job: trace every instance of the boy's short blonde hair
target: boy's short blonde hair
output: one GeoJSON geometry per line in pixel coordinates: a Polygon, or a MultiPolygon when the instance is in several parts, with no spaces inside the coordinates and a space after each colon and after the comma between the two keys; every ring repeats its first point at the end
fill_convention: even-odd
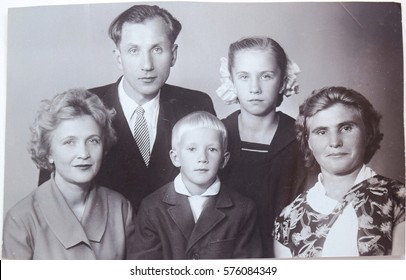
{"type": "Polygon", "coordinates": [[[213,129],[220,132],[221,142],[224,153],[227,151],[227,144],[228,140],[227,135],[227,131],[224,125],[217,117],[210,113],[203,111],[197,111],[192,113],[191,113],[182,118],[177,122],[173,128],[172,133],[172,149],[176,149],[180,142],[181,138],[184,133],[193,129],[202,128],[208,128],[213,129]]]}

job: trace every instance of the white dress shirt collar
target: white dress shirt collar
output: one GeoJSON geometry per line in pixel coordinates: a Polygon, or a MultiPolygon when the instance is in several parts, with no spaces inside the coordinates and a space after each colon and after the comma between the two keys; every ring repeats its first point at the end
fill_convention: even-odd
{"type": "Polygon", "coordinates": [[[218,176],[215,181],[203,194],[199,195],[192,195],[187,188],[182,179],[182,175],[180,174],[174,179],[174,185],[175,191],[179,194],[187,196],[193,215],[195,223],[200,216],[210,196],[214,196],[218,194],[220,190],[221,184],[218,176]]]}
{"type": "MultiPolygon", "coordinates": [[[[156,138],[159,111],[160,91],[154,98],[141,106],[145,111],[144,116],[147,122],[150,141],[150,151],[151,151],[156,138]]],[[[136,118],[135,109],[141,105],[137,104],[132,98],[131,99],[125,91],[123,85],[123,78],[118,85],[118,95],[121,106],[129,127],[132,132],[135,126],[136,118]]]]}

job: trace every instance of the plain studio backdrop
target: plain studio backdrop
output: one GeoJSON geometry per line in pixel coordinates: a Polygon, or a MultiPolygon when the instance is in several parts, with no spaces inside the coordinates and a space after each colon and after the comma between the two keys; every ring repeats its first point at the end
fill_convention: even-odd
{"type": "MultiPolygon", "coordinates": [[[[220,57],[227,55],[229,44],[244,36],[255,35],[270,36],[282,45],[290,58],[298,64],[302,72],[299,76],[300,94],[285,99],[280,110],[296,118],[299,106],[312,90],[327,86],[346,86],[363,93],[383,116],[381,126],[384,137],[381,147],[369,165],[378,173],[404,182],[403,99],[403,63],[401,9],[400,4],[392,3],[231,3],[153,2],[169,11],[182,22],[183,28],[178,39],[178,59],[170,74],[169,83],[206,92],[212,97],[218,116],[224,118],[239,106],[227,106],[216,96],[215,91],[220,84],[219,75],[220,57]]],[[[37,187],[38,171],[26,150],[30,135],[29,129],[41,100],[49,98],[72,87],[90,88],[115,82],[121,75],[113,56],[114,46],[107,33],[110,21],[134,3],[100,4],[11,8],[8,15],[8,54],[4,200],[4,212],[37,187]]]]}

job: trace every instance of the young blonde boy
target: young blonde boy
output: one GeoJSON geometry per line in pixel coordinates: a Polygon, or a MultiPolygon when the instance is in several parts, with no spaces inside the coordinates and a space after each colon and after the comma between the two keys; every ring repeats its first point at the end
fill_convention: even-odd
{"type": "Polygon", "coordinates": [[[256,225],[256,211],[254,203],[249,199],[222,185],[217,175],[218,170],[225,166],[229,158],[227,150],[227,132],[221,121],[210,113],[200,111],[188,115],[177,122],[172,131],[172,149],[169,154],[173,164],[180,169],[180,174],[172,181],[150,195],[143,200],[138,213],[134,240],[135,250],[130,257],[136,259],[194,259],[249,258],[262,256],[262,248],[258,229],[256,225]]]}

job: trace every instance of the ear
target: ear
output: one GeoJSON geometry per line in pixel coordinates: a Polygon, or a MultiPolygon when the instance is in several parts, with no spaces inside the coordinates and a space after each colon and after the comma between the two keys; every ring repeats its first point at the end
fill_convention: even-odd
{"type": "Polygon", "coordinates": [[[224,152],[223,159],[223,160],[220,166],[220,169],[223,169],[227,164],[230,158],[230,154],[231,153],[227,152],[225,154],[224,152]]]}
{"type": "Polygon", "coordinates": [[[123,69],[121,55],[121,51],[120,53],[119,49],[114,49],[113,52],[115,58],[118,66],[121,71],[123,69]]]}
{"type": "Polygon", "coordinates": [[[50,154],[48,157],[48,161],[50,164],[54,164],[54,160],[50,154]]]}
{"type": "Polygon", "coordinates": [[[177,52],[178,46],[177,44],[173,44],[171,52],[172,52],[172,56],[171,67],[175,65],[177,57],[177,52]]]}
{"type": "Polygon", "coordinates": [[[177,154],[176,150],[172,150],[174,149],[170,150],[169,155],[172,162],[174,166],[179,168],[181,166],[178,155],[177,154]]]}

